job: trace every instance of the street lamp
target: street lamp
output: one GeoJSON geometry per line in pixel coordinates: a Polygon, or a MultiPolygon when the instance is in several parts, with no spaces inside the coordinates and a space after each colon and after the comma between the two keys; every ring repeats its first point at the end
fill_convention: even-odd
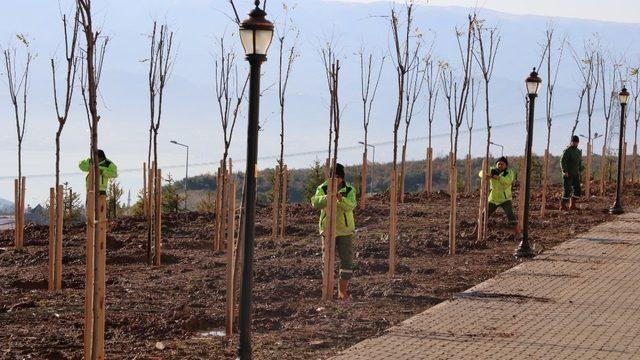
{"type": "Polygon", "coordinates": [[[617,181],[616,190],[616,199],[614,205],[608,210],[612,214],[620,214],[624,213],[621,203],[621,185],[623,166],[623,147],[625,127],[625,111],[629,96],[629,92],[627,90],[624,86],[618,95],[621,107],[620,131],[619,138],[618,165],[617,181]]]}
{"type": "Polygon", "coordinates": [[[526,153],[525,195],[524,204],[524,216],[522,234],[523,237],[519,245],[514,254],[516,258],[533,257],[534,255],[529,242],[529,217],[531,174],[531,165],[533,133],[535,102],[539,87],[542,81],[535,69],[535,67],[526,80],[526,84],[529,100],[529,112],[527,128],[526,153]]]}
{"type": "Polygon", "coordinates": [[[494,146],[502,148],[501,149],[501,156],[504,156],[504,146],[493,142],[491,140],[490,144],[494,146]]]}
{"type": "Polygon", "coordinates": [[[603,134],[599,134],[596,132],[592,138],[589,138],[589,137],[582,134],[579,134],[579,136],[584,138],[588,140],[589,141],[597,140],[599,138],[603,136],[603,134]]]}
{"type": "MultiPolygon", "coordinates": [[[[373,189],[373,166],[375,166],[375,145],[370,144],[366,144],[367,147],[371,147],[373,150],[373,154],[372,165],[373,163],[372,170],[370,184],[371,191],[375,191],[373,189]]],[[[364,142],[360,141],[358,143],[364,146],[365,144],[364,142]]]]}
{"type": "Polygon", "coordinates": [[[254,9],[249,13],[249,17],[240,24],[239,31],[242,44],[245,51],[246,59],[250,65],[249,102],[247,140],[247,149],[245,177],[246,201],[245,207],[244,248],[243,269],[242,273],[239,316],[239,332],[240,338],[238,352],[240,360],[250,360],[252,355],[251,344],[251,312],[253,273],[253,260],[255,228],[256,183],[259,123],[260,77],[261,64],[267,59],[266,55],[273,38],[274,25],[266,19],[266,12],[259,7],[260,1],[256,0],[254,9]]]}
{"type": "Polygon", "coordinates": [[[184,204],[185,210],[187,210],[187,206],[188,188],[187,184],[188,180],[189,157],[189,146],[178,142],[174,140],[171,140],[170,143],[180,146],[185,147],[186,149],[186,170],[184,184],[184,191],[185,195],[184,204]]]}

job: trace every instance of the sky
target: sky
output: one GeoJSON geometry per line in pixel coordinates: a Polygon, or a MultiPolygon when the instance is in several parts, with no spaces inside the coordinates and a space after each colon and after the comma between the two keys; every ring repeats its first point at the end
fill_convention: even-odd
{"type": "MultiPolygon", "coordinates": [[[[636,0],[539,0],[532,1],[528,0],[416,0],[416,1],[438,6],[450,6],[479,7],[513,14],[528,15],[534,15],[588,19],[617,22],[640,23],[640,3],[636,0]]],[[[345,0],[350,2],[361,3],[372,3],[380,0],[345,0]]],[[[344,0],[324,0],[328,1],[346,1],[344,0]]]]}
{"type": "MultiPolygon", "coordinates": [[[[213,60],[216,54],[218,37],[222,34],[236,36],[236,27],[229,19],[227,0],[96,0],[96,19],[110,39],[101,86],[101,146],[121,170],[120,183],[134,197],[141,186],[142,162],[146,160],[146,140],[148,125],[148,99],[146,81],[147,36],[153,19],[166,20],[176,32],[178,56],[165,98],[164,117],[159,137],[160,167],[176,179],[183,178],[185,150],[168,142],[174,139],[190,145],[190,175],[214,172],[222,152],[221,134],[213,84],[213,60]]],[[[359,70],[355,53],[364,44],[378,55],[388,49],[388,23],[382,15],[389,13],[389,4],[342,3],[330,6],[332,0],[298,0],[290,15],[300,33],[300,56],[294,67],[288,93],[286,151],[289,168],[309,167],[317,157],[323,158],[328,128],[326,123],[328,102],[319,51],[329,36],[334,36],[339,44],[342,69],[341,102],[344,107],[341,129],[341,160],[346,164],[358,164],[361,158],[362,125],[360,111],[359,70]],[[318,25],[317,18],[327,19],[318,25]],[[359,17],[360,12],[372,15],[359,17]]],[[[53,181],[53,135],[56,127],[51,92],[50,57],[60,60],[62,49],[58,4],[72,4],[72,0],[1,0],[8,13],[16,14],[0,21],[0,49],[15,43],[15,33],[26,33],[37,56],[32,65],[29,117],[23,150],[24,174],[29,175],[27,202],[33,204],[44,202],[53,181]]],[[[556,11],[551,9],[552,1],[538,0],[533,7],[530,1],[487,1],[484,6],[502,11],[536,13],[544,17],[523,17],[486,10],[480,14],[502,28],[503,41],[492,89],[501,95],[492,99],[496,141],[504,143],[506,154],[521,154],[524,146],[520,136],[524,132],[522,103],[523,79],[539,60],[540,43],[550,16],[590,17],[589,9],[600,8],[593,18],[608,20],[616,15],[611,4],[632,4],[629,0],[610,0],[605,7],[598,1],[581,1],[580,12],[570,13],[572,0],[554,2],[556,11]]],[[[640,26],[558,18],[558,35],[569,37],[579,51],[584,39],[596,32],[601,34],[603,43],[615,54],[626,54],[633,63],[640,62],[640,26]]],[[[279,130],[277,92],[273,86],[277,77],[277,47],[273,46],[263,69],[264,93],[262,97],[259,169],[273,167],[279,150],[279,130]]],[[[428,6],[417,9],[416,25],[429,37],[436,36],[435,53],[439,59],[457,60],[454,29],[465,21],[467,10],[462,8],[428,6]]],[[[77,167],[77,162],[87,156],[88,142],[86,120],[77,91],[72,114],[62,138],[62,181],[69,181],[76,190],[82,189],[84,180],[77,167]]],[[[391,161],[391,122],[395,106],[394,70],[387,60],[374,110],[369,140],[378,146],[376,162],[391,161]]],[[[0,79],[0,198],[11,199],[13,179],[16,173],[15,129],[6,91],[6,81],[3,75],[0,79]]],[[[564,130],[573,120],[577,74],[568,55],[558,82],[556,117],[551,151],[556,154],[566,145],[564,130]]],[[[424,159],[426,143],[424,111],[418,111],[411,128],[408,157],[411,161],[424,159]]],[[[243,169],[246,152],[246,109],[243,105],[230,151],[236,169],[243,169]]],[[[444,107],[440,105],[434,127],[434,147],[436,156],[445,156],[448,150],[448,121],[444,107]]],[[[279,23],[284,17],[280,0],[269,0],[269,18],[279,23]]],[[[483,127],[476,125],[472,151],[480,155],[483,145],[483,127]]],[[[543,118],[536,126],[536,152],[542,147],[545,127],[543,118]]],[[[476,2],[432,0],[431,4],[473,6],[476,2]]],[[[240,12],[245,13],[252,1],[236,0],[240,12]]],[[[231,36],[226,44],[239,48],[237,38],[231,36]]],[[[246,64],[239,54],[239,71],[246,71],[246,64]]],[[[637,11],[627,11],[628,16],[640,16],[637,11]]],[[[466,151],[466,141],[461,141],[461,151],[466,151]]]]}

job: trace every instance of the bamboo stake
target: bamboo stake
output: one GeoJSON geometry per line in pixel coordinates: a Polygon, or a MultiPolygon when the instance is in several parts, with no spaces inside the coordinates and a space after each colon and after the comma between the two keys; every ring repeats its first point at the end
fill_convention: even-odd
{"type": "Polygon", "coordinates": [[[488,172],[488,163],[485,157],[482,164],[482,174],[480,188],[480,196],[478,213],[477,226],[477,242],[484,243],[486,239],[485,236],[485,214],[487,207],[488,196],[486,192],[486,185],[487,179],[486,175],[488,172]]]}
{"type": "Polygon", "coordinates": [[[390,248],[389,257],[389,274],[393,276],[395,273],[395,269],[397,261],[396,255],[397,247],[396,240],[397,242],[397,178],[396,171],[392,169],[391,174],[391,184],[389,193],[390,195],[390,221],[389,244],[390,248]]]}
{"type": "Polygon", "coordinates": [[[590,198],[591,194],[591,187],[590,189],[591,182],[591,162],[592,146],[590,140],[587,144],[586,167],[585,191],[585,193],[586,199],[590,198]]]}
{"type": "Polygon", "coordinates": [[[148,202],[147,187],[147,166],[145,161],[143,164],[143,212],[145,217],[149,217],[149,211],[148,206],[149,206],[148,202]]]}
{"type": "Polygon", "coordinates": [[[21,249],[19,234],[19,215],[20,209],[19,186],[19,181],[16,177],[14,180],[14,245],[17,250],[21,249]]]}
{"type": "Polygon", "coordinates": [[[471,194],[472,190],[472,173],[471,175],[472,169],[472,159],[470,154],[467,154],[466,159],[466,173],[465,190],[467,194],[471,194]]]}
{"type": "Polygon", "coordinates": [[[20,223],[19,232],[20,244],[20,248],[24,248],[24,234],[25,222],[24,218],[25,210],[26,180],[26,177],[22,177],[21,183],[20,204],[20,223]]]}
{"type": "Polygon", "coordinates": [[[367,151],[363,152],[363,157],[361,171],[361,182],[360,189],[361,187],[360,202],[360,209],[365,211],[366,205],[367,182],[367,151]]]}
{"type": "Polygon", "coordinates": [[[63,185],[59,185],[57,190],[56,197],[57,222],[56,225],[55,258],[55,290],[62,290],[62,255],[63,247],[62,249],[63,239],[63,228],[64,206],[64,189],[63,185]]]}
{"type": "Polygon", "coordinates": [[[147,203],[147,225],[148,229],[146,250],[147,252],[147,264],[150,265],[152,264],[152,243],[154,228],[154,213],[153,209],[154,209],[156,205],[153,200],[155,198],[154,192],[155,185],[156,164],[153,160],[147,174],[148,178],[147,183],[147,195],[146,199],[147,203]]]}
{"type": "Polygon", "coordinates": [[[278,236],[279,222],[279,208],[280,180],[282,173],[279,165],[275,167],[274,180],[273,194],[272,211],[272,235],[271,233],[272,240],[276,240],[278,236]]]}
{"type": "Polygon", "coordinates": [[[455,164],[455,160],[454,155],[451,151],[449,154],[449,174],[450,208],[449,236],[449,255],[455,255],[456,251],[456,222],[457,218],[456,214],[457,200],[456,202],[457,192],[457,170],[455,164]]]}
{"type": "Polygon", "coordinates": [[[638,180],[637,173],[638,151],[638,148],[636,143],[633,147],[632,164],[632,177],[631,181],[635,184],[638,180]]]}
{"type": "Polygon", "coordinates": [[[155,188],[156,203],[155,212],[155,227],[154,232],[155,242],[154,251],[155,249],[154,262],[155,266],[161,266],[161,231],[162,209],[162,169],[157,169],[155,188]]]}
{"type": "Polygon", "coordinates": [[[605,176],[606,172],[605,170],[606,166],[607,159],[606,148],[604,145],[602,148],[602,154],[600,160],[600,178],[599,191],[601,196],[604,196],[605,192],[606,180],[605,176]]]}
{"type": "Polygon", "coordinates": [[[49,244],[48,279],[48,291],[55,291],[55,284],[56,280],[55,271],[55,221],[55,188],[50,188],[49,211],[49,244]]]}
{"type": "Polygon", "coordinates": [[[322,301],[333,301],[333,282],[335,262],[335,225],[336,209],[334,207],[336,203],[334,200],[336,196],[335,189],[336,191],[335,178],[329,179],[327,194],[327,202],[325,210],[326,211],[324,231],[323,261],[324,263],[323,274],[322,301]]]}
{"type": "Polygon", "coordinates": [[[626,175],[625,177],[627,158],[627,142],[624,142],[623,149],[623,157],[622,161],[623,161],[622,165],[621,182],[621,189],[624,191],[626,175]]]}
{"type": "Polygon", "coordinates": [[[283,241],[285,237],[286,221],[287,196],[289,172],[287,165],[284,166],[283,179],[281,198],[281,208],[280,231],[280,239],[283,241]]]}
{"type": "MultiPolygon", "coordinates": [[[[95,198],[93,190],[87,191],[86,210],[87,225],[86,236],[86,244],[85,248],[86,252],[85,292],[84,327],[84,358],[89,360],[92,352],[93,324],[93,301],[94,257],[94,251],[95,245],[94,240],[95,230],[95,198]]],[[[92,171],[90,171],[88,189],[93,189],[93,180],[92,171]]]]}
{"type": "Polygon", "coordinates": [[[227,197],[229,206],[228,217],[228,230],[229,228],[227,239],[226,258],[227,262],[226,267],[226,280],[227,284],[225,318],[226,331],[225,333],[227,337],[231,337],[233,333],[235,293],[235,281],[234,277],[235,251],[234,241],[235,233],[235,193],[236,187],[234,182],[232,179],[229,183],[229,189],[227,197]]]}
{"type": "Polygon", "coordinates": [[[523,228],[524,220],[524,214],[525,194],[524,188],[526,176],[526,157],[523,157],[520,166],[520,170],[518,175],[519,177],[519,185],[518,220],[521,229],[523,228]]]}
{"type": "Polygon", "coordinates": [[[99,236],[97,244],[98,249],[96,262],[94,266],[96,270],[94,286],[95,288],[95,297],[93,305],[94,317],[94,341],[95,347],[92,351],[92,359],[104,359],[104,345],[105,323],[105,281],[106,259],[106,230],[107,226],[106,213],[106,195],[101,195],[99,199],[99,217],[98,226],[99,236]]]}
{"type": "Polygon", "coordinates": [[[220,231],[222,204],[222,193],[221,189],[223,185],[222,169],[220,166],[217,171],[217,178],[215,208],[214,233],[213,241],[212,250],[215,251],[219,248],[218,243],[220,240],[220,231]]]}
{"type": "Polygon", "coordinates": [[[427,166],[426,185],[427,183],[426,189],[428,193],[432,193],[433,191],[433,150],[430,146],[427,150],[427,166]]]}
{"type": "Polygon", "coordinates": [[[548,192],[549,174],[549,150],[546,148],[544,156],[543,180],[542,193],[540,213],[542,219],[546,214],[546,207],[548,192]]]}

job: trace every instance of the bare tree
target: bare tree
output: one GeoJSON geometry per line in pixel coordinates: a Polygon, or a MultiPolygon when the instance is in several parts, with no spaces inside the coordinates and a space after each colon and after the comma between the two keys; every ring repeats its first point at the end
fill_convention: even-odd
{"type": "MultiPolygon", "coordinates": [[[[76,53],[78,40],[79,28],[79,12],[76,5],[75,15],[72,26],[69,26],[66,15],[62,15],[62,21],[64,36],[66,68],[65,76],[65,90],[63,102],[59,99],[57,82],[56,65],[53,57],[51,60],[51,65],[53,88],[53,94],[58,126],[55,137],[55,185],[56,199],[63,198],[62,194],[57,194],[61,190],[60,179],[60,146],[61,135],[68,118],[72,102],[79,60],[76,53]]],[[[54,260],[49,263],[53,266],[52,272],[53,278],[49,279],[50,283],[49,286],[50,290],[59,290],[59,285],[61,285],[61,275],[58,270],[61,268],[61,259],[62,239],[60,234],[62,234],[63,218],[59,215],[62,213],[61,209],[55,209],[54,213],[55,217],[49,221],[57,224],[53,227],[55,236],[54,235],[53,254],[48,255],[54,260]]],[[[56,201],[55,203],[51,203],[50,206],[55,208],[60,204],[56,201]]]]}
{"type": "MultiPolygon", "coordinates": [[[[99,131],[98,127],[100,119],[97,102],[100,79],[108,38],[102,38],[100,30],[94,30],[92,15],[92,5],[91,0],[77,0],[80,14],[80,23],[85,36],[84,60],[82,66],[87,68],[81,72],[83,83],[81,88],[90,127],[90,137],[92,176],[90,183],[93,187],[87,190],[93,191],[93,199],[94,205],[92,213],[97,216],[100,212],[100,175],[98,165],[98,147],[99,131]]],[[[104,316],[100,319],[98,315],[103,313],[105,308],[104,293],[104,283],[98,283],[104,280],[104,262],[99,261],[105,253],[104,247],[98,246],[101,226],[95,226],[95,219],[87,219],[93,230],[93,271],[88,279],[92,279],[93,291],[90,295],[91,301],[85,299],[90,306],[93,320],[84,324],[91,324],[90,328],[84,330],[90,333],[90,336],[86,335],[85,340],[91,341],[87,348],[88,352],[84,357],[93,360],[104,356],[104,316]]],[[[91,252],[91,247],[86,250],[91,252]]],[[[86,318],[90,314],[85,314],[86,318]]]]}
{"type": "MultiPolygon", "coordinates": [[[[296,49],[299,36],[299,31],[289,24],[289,6],[283,2],[284,20],[281,27],[276,27],[277,35],[277,39],[279,44],[278,81],[278,101],[280,109],[280,154],[278,162],[280,171],[274,175],[279,178],[273,184],[279,184],[282,188],[274,192],[274,196],[275,227],[276,231],[281,228],[280,223],[284,221],[286,198],[286,194],[283,190],[287,185],[285,181],[284,146],[285,142],[285,113],[286,97],[290,76],[292,72],[294,63],[299,56],[296,49]],[[295,36],[291,44],[288,40],[288,35],[293,32],[295,36]]],[[[284,238],[284,229],[281,234],[284,238]]]]}
{"type": "MultiPolygon", "coordinates": [[[[542,58],[546,60],[547,75],[546,88],[546,117],[547,133],[545,155],[543,169],[543,180],[541,210],[541,216],[545,216],[546,206],[549,176],[549,153],[551,136],[551,132],[553,121],[553,112],[555,88],[560,66],[562,60],[566,42],[566,38],[561,39],[559,46],[554,45],[555,28],[550,24],[546,31],[546,40],[542,58]],[[554,54],[557,54],[557,58],[553,59],[554,54]]],[[[583,102],[581,97],[580,103],[583,102]]]]}
{"type": "Polygon", "coordinates": [[[414,115],[415,105],[417,101],[420,97],[424,86],[426,75],[426,71],[422,65],[427,63],[420,60],[420,50],[421,46],[419,41],[413,53],[411,63],[414,64],[407,74],[407,77],[405,93],[406,109],[404,113],[404,119],[405,127],[401,158],[400,191],[400,201],[404,204],[404,193],[406,173],[406,158],[409,128],[414,115]]]}
{"type": "MultiPolygon", "coordinates": [[[[476,20],[474,24],[475,29],[474,34],[477,44],[473,53],[474,58],[480,69],[484,82],[485,120],[486,120],[487,138],[485,149],[485,154],[484,165],[482,170],[485,175],[489,170],[488,165],[490,161],[491,130],[490,103],[490,84],[495,66],[495,62],[501,40],[501,37],[498,29],[494,27],[486,27],[484,20],[476,20]]],[[[478,234],[477,238],[478,242],[485,242],[486,238],[488,217],[488,202],[489,184],[486,180],[481,183],[480,200],[478,218],[478,234]]]]}
{"type": "Polygon", "coordinates": [[[600,185],[599,192],[602,197],[605,191],[605,182],[606,164],[608,160],[607,146],[609,142],[609,136],[613,134],[609,130],[610,121],[615,103],[618,97],[616,89],[617,87],[620,64],[612,58],[608,62],[602,52],[598,52],[596,56],[598,76],[600,77],[603,109],[603,116],[605,120],[605,127],[602,151],[600,162],[600,185]]]}
{"type": "Polygon", "coordinates": [[[17,37],[25,47],[27,52],[24,65],[19,74],[16,66],[17,52],[16,48],[3,50],[5,68],[9,94],[10,100],[13,108],[17,137],[18,186],[18,197],[15,205],[18,209],[23,202],[21,188],[22,190],[22,145],[26,130],[27,108],[27,104],[29,89],[29,78],[30,66],[34,56],[31,52],[29,43],[24,35],[18,34],[17,37]]]}
{"type": "Polygon", "coordinates": [[[425,191],[429,193],[432,191],[433,168],[432,163],[433,159],[432,138],[432,127],[435,116],[435,110],[437,103],[440,88],[438,84],[440,76],[439,75],[440,68],[436,69],[435,62],[432,58],[428,58],[427,63],[425,68],[426,74],[427,98],[427,111],[428,133],[428,150],[427,148],[428,163],[426,167],[425,186],[425,191]]]}
{"type": "Polygon", "coordinates": [[[597,56],[599,44],[596,38],[588,41],[584,44],[583,55],[581,56],[571,47],[572,56],[580,72],[584,94],[580,96],[586,96],[587,125],[588,135],[586,171],[585,190],[585,194],[588,198],[591,193],[590,185],[591,183],[591,164],[592,142],[594,138],[592,134],[592,120],[595,107],[597,91],[600,85],[600,76],[598,76],[597,56]]]}
{"type": "Polygon", "coordinates": [[[476,79],[472,77],[471,80],[471,94],[470,103],[471,107],[470,110],[466,112],[465,116],[468,133],[468,151],[466,163],[466,173],[465,190],[469,195],[472,191],[473,187],[472,186],[472,140],[473,131],[475,120],[475,115],[479,93],[479,88],[476,84],[476,79]]]}
{"type": "Polygon", "coordinates": [[[472,62],[475,43],[475,38],[474,34],[476,18],[475,15],[468,15],[468,21],[467,28],[463,30],[456,29],[456,35],[461,63],[460,78],[454,77],[453,70],[449,64],[443,64],[443,71],[441,74],[441,79],[443,94],[447,102],[451,132],[450,139],[450,191],[451,197],[449,225],[449,252],[451,255],[455,254],[457,232],[456,227],[457,218],[456,214],[457,196],[457,159],[459,130],[466,113],[471,84],[472,62]]]}
{"type": "MultiPolygon", "coordinates": [[[[148,161],[150,180],[148,186],[150,195],[162,190],[157,188],[155,179],[158,171],[158,149],[157,140],[161,123],[165,88],[170,76],[175,59],[175,54],[173,50],[173,37],[174,33],[170,31],[167,24],[162,24],[158,32],[157,21],[154,21],[152,31],[149,36],[150,40],[149,58],[144,60],[149,64],[148,75],[149,103],[150,119],[148,145],[148,161]]],[[[154,225],[154,212],[149,210],[148,215],[147,229],[146,258],[148,264],[152,264],[154,260],[153,257],[155,253],[152,249],[152,242],[154,225]]],[[[153,200],[153,207],[156,208],[163,205],[158,202],[158,197],[154,196],[148,200],[150,205],[153,200]]],[[[157,264],[160,259],[156,259],[157,264]]]]}
{"type": "Polygon", "coordinates": [[[372,76],[375,75],[373,70],[375,61],[372,53],[366,54],[363,46],[358,53],[360,64],[361,96],[363,106],[363,123],[364,137],[363,146],[364,144],[363,156],[361,194],[361,208],[364,209],[366,202],[367,158],[368,160],[368,132],[371,116],[372,106],[376,96],[380,80],[386,57],[383,55],[380,60],[378,68],[377,75],[372,84],[372,76]]]}

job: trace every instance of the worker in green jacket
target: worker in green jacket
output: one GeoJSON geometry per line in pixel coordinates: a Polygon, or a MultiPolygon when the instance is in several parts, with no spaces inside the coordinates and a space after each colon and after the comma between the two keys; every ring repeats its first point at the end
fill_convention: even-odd
{"type": "MultiPolygon", "coordinates": [[[[356,193],[355,188],[345,182],[345,171],[343,165],[337,164],[336,166],[335,175],[338,181],[336,225],[336,251],[340,260],[339,269],[339,291],[338,298],[343,299],[348,299],[348,283],[353,275],[353,251],[352,249],[355,230],[355,223],[353,210],[356,206],[356,193]]],[[[326,229],[326,217],[327,195],[329,183],[326,181],[317,187],[315,195],[311,199],[311,203],[314,209],[321,210],[319,225],[319,231],[322,236],[326,229]]]]}
{"type": "Polygon", "coordinates": [[[582,165],[582,153],[578,146],[580,137],[573,135],[570,144],[564,151],[561,158],[561,166],[563,174],[563,182],[564,192],[561,200],[560,211],[575,210],[577,201],[581,194],[581,183],[580,174],[584,169],[582,165]]]}
{"type": "MultiPolygon", "coordinates": [[[[510,226],[513,226],[515,239],[518,239],[521,235],[517,218],[514,211],[512,196],[512,185],[515,180],[516,176],[515,170],[508,168],[508,159],[503,156],[498,159],[493,167],[490,168],[490,172],[486,176],[490,182],[490,192],[488,200],[488,215],[491,216],[498,208],[502,208],[506,215],[510,226]]],[[[485,176],[481,170],[478,176],[482,177],[485,176]]]]}
{"type": "MultiPolygon", "coordinates": [[[[97,150],[98,160],[98,166],[100,174],[99,178],[100,180],[99,186],[99,190],[101,195],[106,195],[109,180],[118,177],[117,166],[111,161],[107,158],[103,150],[97,150]]],[[[80,160],[79,167],[83,172],[89,173],[91,166],[91,159],[89,158],[81,161],[80,160]]],[[[86,175],[87,187],[89,183],[89,174],[86,175]]]]}

